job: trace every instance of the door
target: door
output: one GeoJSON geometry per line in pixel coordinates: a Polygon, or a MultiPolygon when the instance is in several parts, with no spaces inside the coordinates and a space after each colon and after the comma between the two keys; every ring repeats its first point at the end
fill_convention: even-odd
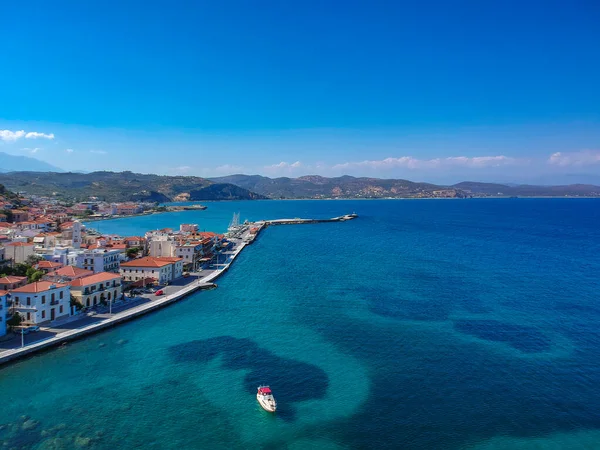
{"type": "Polygon", "coordinates": [[[55,318],[55,308],[52,308],[51,311],[51,320],[52,322],[55,318]]]}

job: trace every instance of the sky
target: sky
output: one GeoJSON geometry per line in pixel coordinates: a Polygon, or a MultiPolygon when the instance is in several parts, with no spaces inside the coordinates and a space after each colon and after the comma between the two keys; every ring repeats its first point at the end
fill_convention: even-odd
{"type": "Polygon", "coordinates": [[[135,172],[211,176],[239,173],[285,176],[344,174],[448,183],[462,180],[555,183],[600,181],[600,3],[595,0],[553,1],[333,1],[106,1],[7,1],[3,3],[0,35],[0,152],[35,157],[66,170],[130,170],[135,172]]]}

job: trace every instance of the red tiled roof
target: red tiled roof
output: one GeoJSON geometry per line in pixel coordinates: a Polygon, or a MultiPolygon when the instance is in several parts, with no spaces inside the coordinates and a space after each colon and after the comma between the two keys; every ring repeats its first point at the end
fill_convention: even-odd
{"type": "Polygon", "coordinates": [[[172,257],[151,257],[149,256],[122,263],[121,262],[121,267],[153,267],[158,268],[166,266],[178,261],[182,261],[182,258],[172,257]]]}
{"type": "Polygon", "coordinates": [[[69,278],[79,278],[91,275],[93,274],[93,271],[87,270],[72,266],[66,266],[55,271],[48,274],[48,276],[61,276],[69,278]]]}
{"type": "Polygon", "coordinates": [[[105,272],[101,272],[96,274],[76,279],[69,284],[74,287],[91,285],[96,283],[118,279],[121,279],[121,276],[117,274],[105,272]]]}
{"type": "Polygon", "coordinates": [[[31,283],[21,287],[12,290],[13,293],[37,293],[47,291],[51,289],[57,288],[61,288],[69,285],[68,284],[62,283],[58,283],[46,281],[39,281],[37,282],[31,283]]]}
{"type": "Polygon", "coordinates": [[[35,245],[33,243],[19,242],[14,242],[6,244],[6,246],[21,247],[27,246],[31,246],[35,245]]]}
{"type": "Polygon", "coordinates": [[[40,261],[37,265],[38,270],[39,269],[49,269],[60,268],[64,266],[60,263],[49,261],[40,261]]]}
{"type": "Polygon", "coordinates": [[[3,284],[12,284],[22,282],[22,281],[27,279],[27,277],[15,276],[9,276],[1,278],[0,279],[0,283],[3,284]]]}
{"type": "Polygon", "coordinates": [[[0,290],[0,297],[7,295],[9,292],[5,290],[0,290]]]}

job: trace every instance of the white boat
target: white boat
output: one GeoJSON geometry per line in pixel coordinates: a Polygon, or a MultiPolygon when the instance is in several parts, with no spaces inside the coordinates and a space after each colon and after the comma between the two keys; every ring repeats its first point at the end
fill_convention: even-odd
{"type": "Polygon", "coordinates": [[[257,393],[257,399],[259,403],[263,409],[269,412],[275,412],[277,407],[276,401],[269,386],[259,386],[257,393]]]}

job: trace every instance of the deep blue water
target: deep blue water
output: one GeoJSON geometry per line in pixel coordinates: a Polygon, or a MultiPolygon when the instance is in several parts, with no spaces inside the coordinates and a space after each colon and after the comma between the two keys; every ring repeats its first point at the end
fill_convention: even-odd
{"type": "Polygon", "coordinates": [[[91,448],[268,448],[400,448],[405,449],[600,448],[600,201],[583,199],[476,199],[452,201],[288,201],[209,203],[207,210],[101,222],[100,230],[128,235],[185,222],[197,222],[201,228],[224,231],[234,211],[241,211],[241,218],[327,217],[355,211],[361,218],[345,223],[270,227],[242,254],[214,291],[200,292],[170,307],[120,327],[0,369],[0,423],[8,424],[0,433],[9,448],[72,448],[76,443],[91,448]],[[273,416],[261,410],[254,397],[257,384],[270,383],[279,402],[279,411],[273,416]],[[23,430],[21,414],[32,418],[23,430]]]}

